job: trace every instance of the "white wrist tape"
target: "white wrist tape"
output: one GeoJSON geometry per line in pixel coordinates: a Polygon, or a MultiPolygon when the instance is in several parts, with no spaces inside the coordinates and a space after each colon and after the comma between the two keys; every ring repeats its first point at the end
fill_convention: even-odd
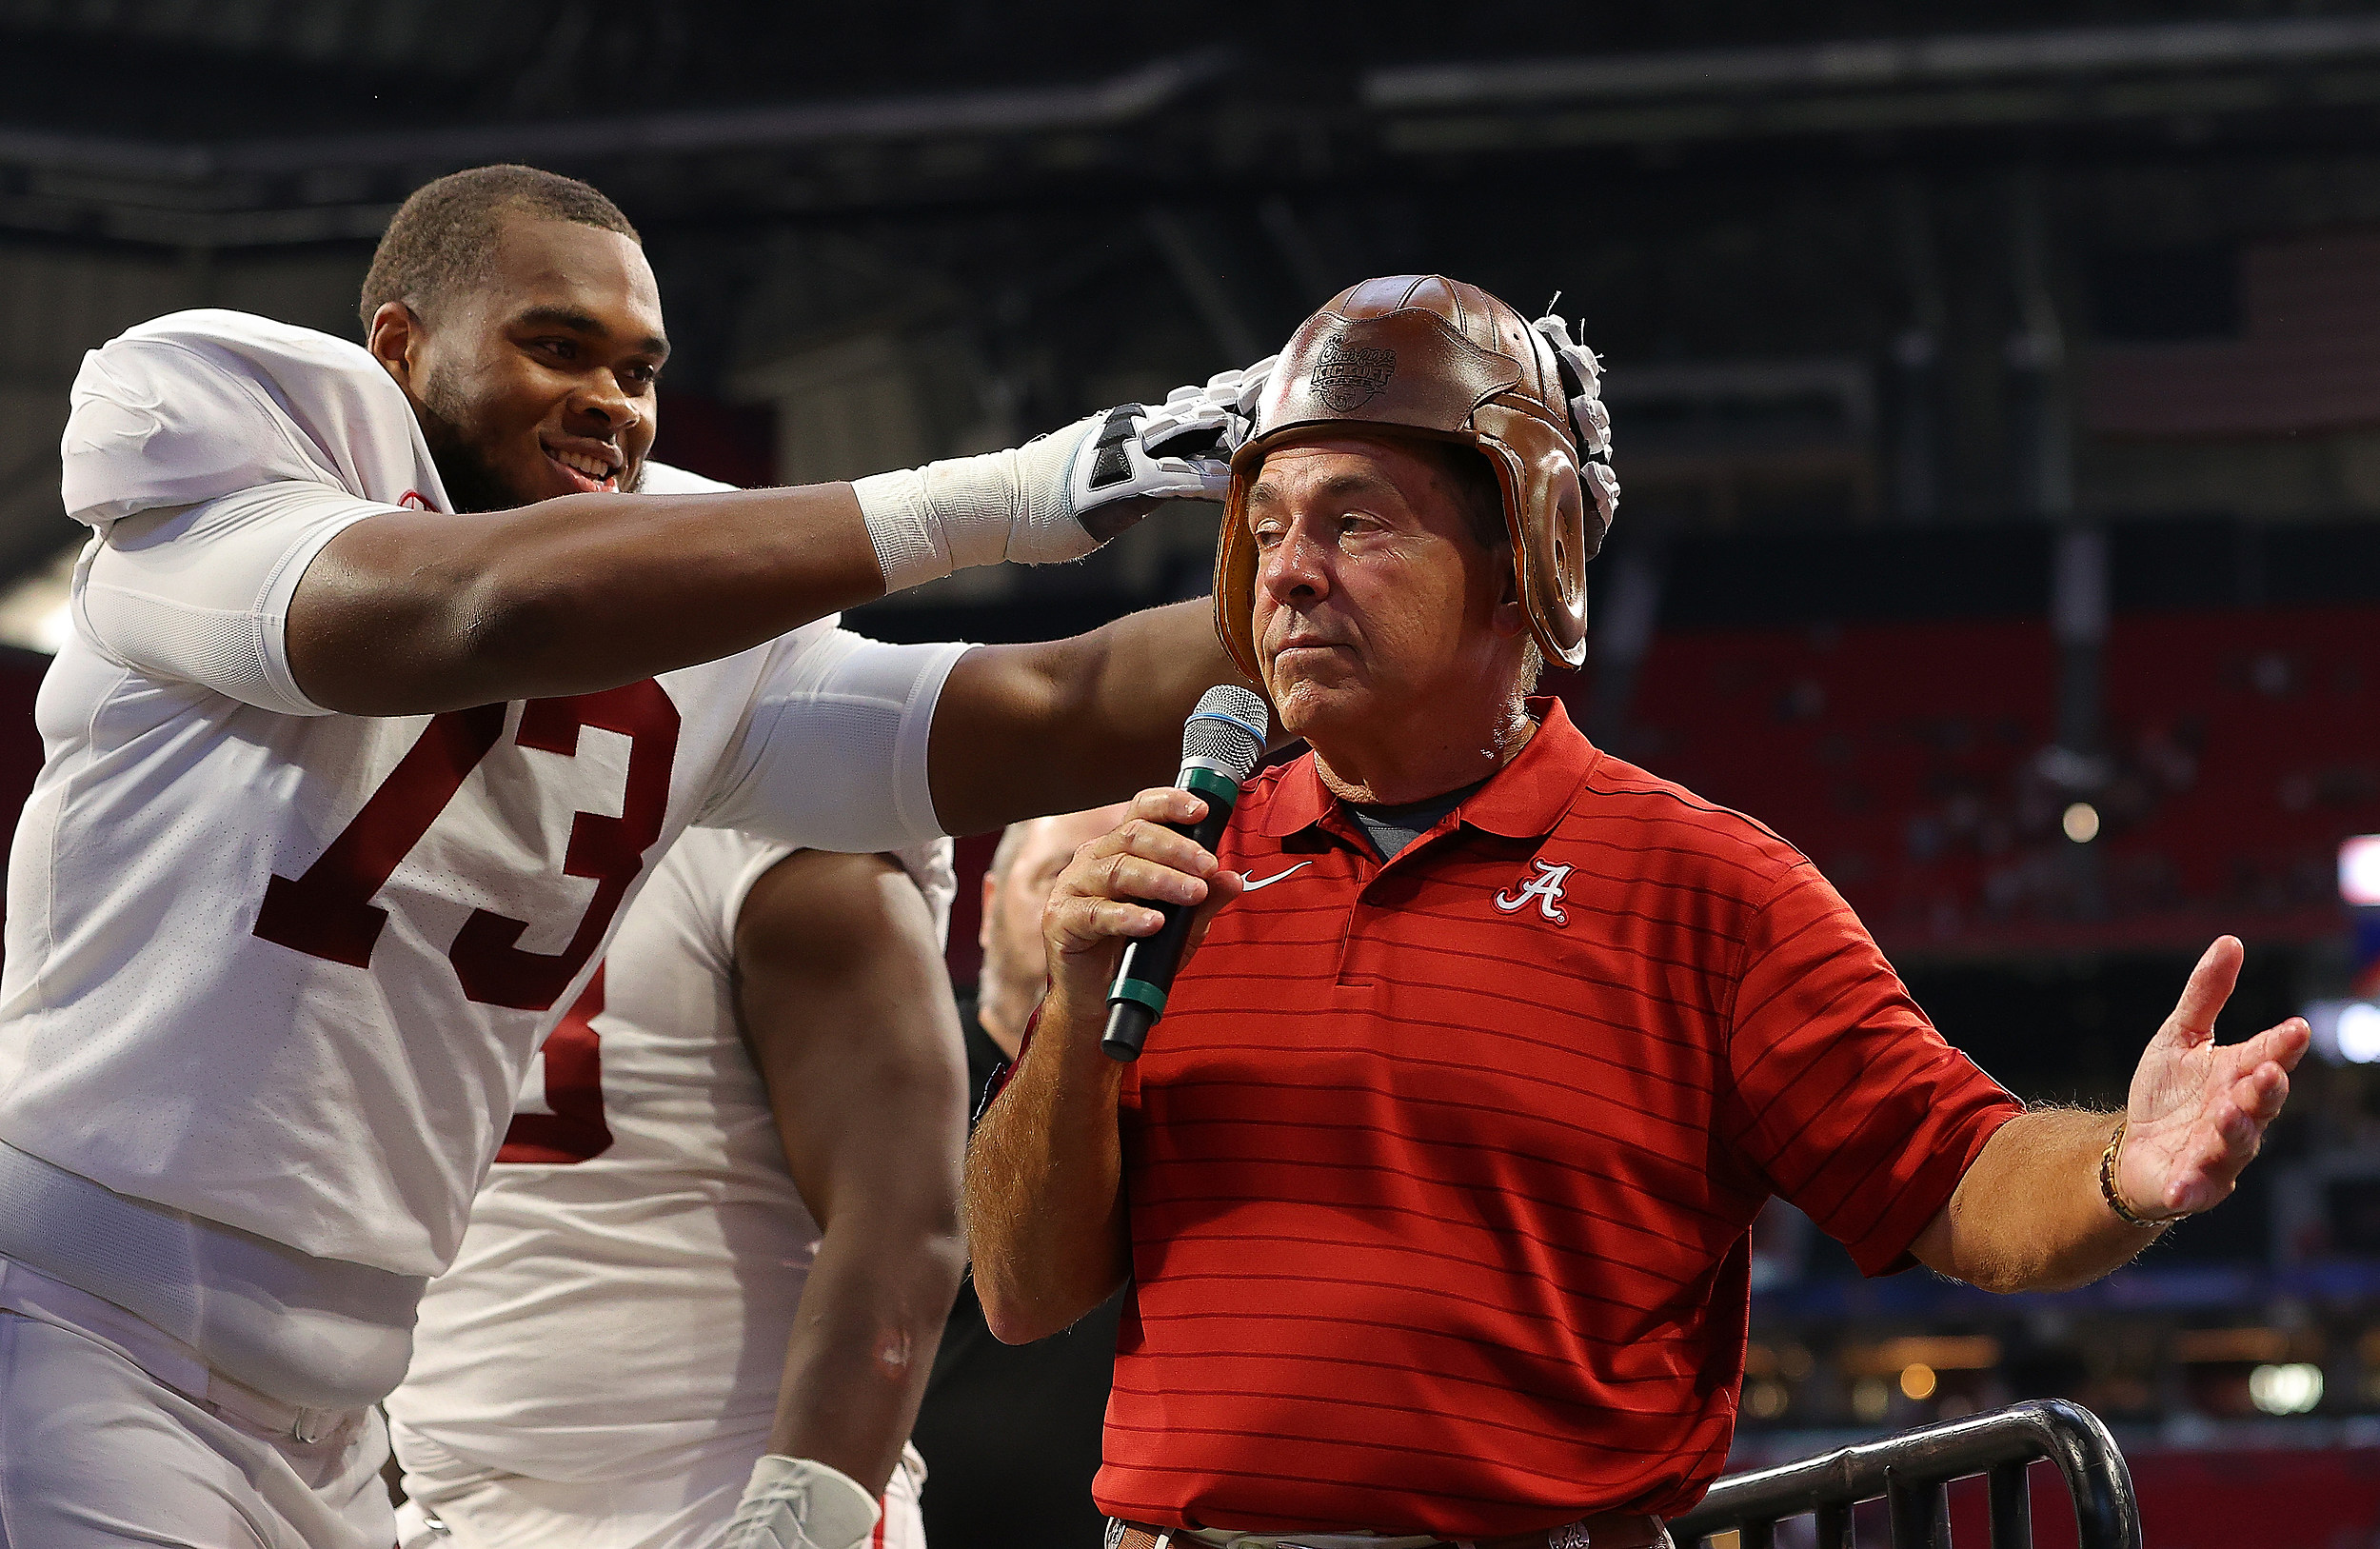
{"type": "Polygon", "coordinates": [[[817,1461],[771,1454],[760,1459],[719,1549],[852,1549],[871,1535],[882,1514],[880,1504],[857,1482],[832,1467],[817,1461]]]}
{"type": "Polygon", "coordinates": [[[889,593],[940,578],[959,568],[1012,561],[1035,565],[1081,558],[1099,546],[1076,517],[1069,495],[1070,472],[1077,452],[1096,423],[1096,416],[1011,450],[936,462],[924,467],[864,477],[853,483],[889,593]]]}

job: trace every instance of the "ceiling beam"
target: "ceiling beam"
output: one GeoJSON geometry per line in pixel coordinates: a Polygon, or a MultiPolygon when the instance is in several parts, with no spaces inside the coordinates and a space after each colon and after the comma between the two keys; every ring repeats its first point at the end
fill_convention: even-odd
{"type": "Polygon", "coordinates": [[[1277,189],[1302,182],[1366,175],[1466,177],[1513,157],[1804,138],[1874,149],[1914,133],[2040,151],[2040,135],[2240,134],[2315,144],[2367,142],[2380,100],[2380,16],[2163,25],[1374,70],[1339,89],[1283,95],[1219,50],[1158,60],[1093,83],[825,103],[772,105],[506,124],[436,125],[403,131],[181,143],[0,127],[0,228],[171,247],[247,247],[351,240],[374,234],[395,200],[431,175],[490,161],[526,160],[594,177],[652,221],[730,214],[768,217],[1082,196],[1142,204],[1165,188],[1277,189]]]}
{"type": "Polygon", "coordinates": [[[208,144],[175,144],[0,128],[0,163],[36,170],[199,184],[246,175],[274,176],[329,169],[394,169],[428,165],[470,166],[506,158],[585,161],[634,156],[711,154],[850,144],[1035,133],[1116,126],[1143,118],[1220,73],[1226,62],[1220,50],[1160,60],[1091,84],[806,105],[778,105],[591,119],[433,128],[414,131],[260,139],[208,144]]]}
{"type": "Polygon", "coordinates": [[[1392,112],[1477,107],[1783,95],[1914,88],[1950,88],[1989,81],[2053,81],[2134,72],[2188,73],[2252,68],[2297,67],[2380,57],[2380,16],[2168,24],[1688,51],[1616,57],[1531,60],[1380,70],[1365,75],[1360,93],[1369,107],[1392,112]]]}

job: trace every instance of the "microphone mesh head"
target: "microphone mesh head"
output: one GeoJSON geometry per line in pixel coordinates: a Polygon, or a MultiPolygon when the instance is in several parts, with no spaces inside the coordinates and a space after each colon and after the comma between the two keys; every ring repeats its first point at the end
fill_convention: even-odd
{"type": "Polygon", "coordinates": [[[1199,760],[1220,765],[1232,771],[1235,779],[1244,780],[1253,770],[1261,754],[1263,741],[1269,730],[1269,715],[1263,701],[1253,692],[1232,685],[1220,685],[1206,691],[1183,728],[1183,763],[1199,760]]]}

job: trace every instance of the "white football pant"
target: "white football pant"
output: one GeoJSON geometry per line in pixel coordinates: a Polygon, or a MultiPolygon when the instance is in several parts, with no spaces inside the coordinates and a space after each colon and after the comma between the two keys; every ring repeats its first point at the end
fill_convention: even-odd
{"type": "MultiPolygon", "coordinates": [[[[758,1439],[734,1439],[685,1471],[657,1478],[563,1483],[509,1474],[465,1460],[418,1433],[397,1425],[393,1436],[408,1499],[398,1513],[403,1549],[710,1549],[733,1517],[763,1442],[758,1439]]],[[[872,1549],[926,1549],[919,1498],[926,1467],[914,1449],[906,1448],[888,1483],[872,1549]]]]}
{"type": "Polygon", "coordinates": [[[396,1531],[380,1470],[389,1451],[377,1408],[330,1413],[294,1409],[208,1371],[179,1342],[120,1308],[0,1260],[0,1549],[390,1549],[396,1531]]]}

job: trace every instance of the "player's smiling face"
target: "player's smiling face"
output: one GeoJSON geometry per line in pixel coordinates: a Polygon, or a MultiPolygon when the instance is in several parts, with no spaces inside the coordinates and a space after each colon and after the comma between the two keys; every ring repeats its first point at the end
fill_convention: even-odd
{"type": "Polygon", "coordinates": [[[508,220],[485,284],[444,299],[418,329],[399,379],[413,399],[450,496],[461,509],[506,508],[561,495],[635,489],[657,427],[657,381],[667,351],[657,285],[639,245],[617,233],[566,221],[518,217],[508,220]]]}
{"type": "Polygon", "coordinates": [[[1252,622],[1260,665],[1284,729],[1317,744],[1401,721],[1431,706],[1478,705],[1499,697],[1511,684],[1526,626],[1517,603],[1509,600],[1509,565],[1472,537],[1456,494],[1432,456],[1394,440],[1336,438],[1297,443],[1269,452],[1244,506],[1259,556],[1252,622]]]}

